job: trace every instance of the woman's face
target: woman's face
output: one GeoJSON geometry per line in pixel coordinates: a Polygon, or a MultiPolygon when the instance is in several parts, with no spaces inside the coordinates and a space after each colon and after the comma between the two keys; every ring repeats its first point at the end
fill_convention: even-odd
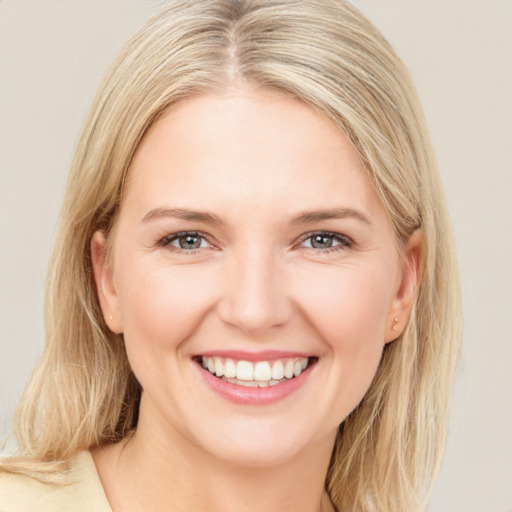
{"type": "MultiPolygon", "coordinates": [[[[169,437],[222,460],[251,465],[279,464],[322,442],[332,445],[337,427],[362,399],[377,369],[384,345],[399,335],[409,311],[415,266],[404,264],[397,252],[389,219],[351,144],[337,126],[301,102],[278,95],[250,90],[194,97],[170,109],[146,134],[130,166],[126,190],[115,230],[110,264],[106,265],[103,236],[97,232],[92,243],[96,279],[104,315],[112,330],[123,333],[130,364],[143,389],[140,422],[151,426],[152,435],[169,437]]],[[[413,258],[416,247],[408,247],[405,262],[413,258]]]]}

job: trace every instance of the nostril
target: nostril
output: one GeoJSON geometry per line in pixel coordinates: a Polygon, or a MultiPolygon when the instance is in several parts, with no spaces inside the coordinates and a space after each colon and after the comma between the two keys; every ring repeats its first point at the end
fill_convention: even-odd
{"type": "Polygon", "coordinates": [[[231,301],[227,301],[219,307],[219,316],[222,322],[248,335],[256,336],[260,336],[264,334],[268,331],[287,324],[291,316],[289,306],[283,303],[278,304],[274,301],[270,301],[263,303],[239,302],[235,304],[231,301]]]}

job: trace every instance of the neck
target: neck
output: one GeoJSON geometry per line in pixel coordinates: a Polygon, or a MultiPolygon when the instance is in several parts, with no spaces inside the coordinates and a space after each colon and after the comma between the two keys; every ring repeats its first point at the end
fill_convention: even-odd
{"type": "Polygon", "coordinates": [[[165,435],[153,424],[145,422],[141,416],[136,434],[131,438],[120,443],[95,450],[93,454],[107,497],[114,512],[141,512],[149,510],[156,512],[171,510],[187,510],[195,512],[254,512],[264,510],[273,510],[281,512],[328,512],[334,510],[324,490],[324,484],[334,441],[335,434],[310,445],[291,460],[265,467],[246,467],[215,458],[201,450],[175,432],[165,431],[165,435]]]}

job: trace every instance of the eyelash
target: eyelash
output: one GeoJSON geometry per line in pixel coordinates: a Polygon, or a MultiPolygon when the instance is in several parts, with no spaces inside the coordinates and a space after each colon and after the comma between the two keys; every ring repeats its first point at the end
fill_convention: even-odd
{"type": "Polygon", "coordinates": [[[352,239],[345,235],[333,232],[321,231],[316,231],[307,233],[301,237],[300,242],[301,244],[315,236],[321,236],[326,238],[330,238],[334,241],[338,242],[337,246],[321,249],[310,247],[318,254],[324,255],[328,253],[349,249],[355,245],[352,239]]]}
{"type": "MultiPolygon", "coordinates": [[[[348,236],[337,233],[322,231],[315,231],[304,234],[300,239],[300,244],[302,244],[315,236],[321,236],[326,238],[330,238],[339,244],[335,246],[322,249],[311,247],[318,254],[324,255],[333,252],[352,248],[355,244],[348,236]]],[[[201,248],[189,250],[172,246],[171,243],[178,240],[183,237],[189,236],[194,237],[201,238],[212,245],[208,240],[208,236],[203,233],[195,231],[188,231],[170,234],[159,240],[158,245],[162,247],[169,247],[173,252],[178,254],[195,255],[201,250],[201,248]]]]}
{"type": "Polygon", "coordinates": [[[178,254],[195,255],[200,249],[187,250],[177,247],[171,246],[171,243],[183,237],[189,236],[201,238],[209,243],[207,235],[203,233],[195,231],[187,231],[185,232],[180,232],[168,235],[163,238],[159,241],[158,245],[162,247],[168,247],[174,252],[178,254]]]}

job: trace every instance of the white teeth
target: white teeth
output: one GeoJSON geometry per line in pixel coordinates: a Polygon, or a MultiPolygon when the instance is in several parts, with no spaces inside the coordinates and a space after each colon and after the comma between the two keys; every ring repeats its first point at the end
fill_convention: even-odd
{"type": "MultiPolygon", "coordinates": [[[[221,379],[232,384],[240,385],[246,387],[265,387],[275,385],[280,383],[283,381],[271,381],[243,381],[236,379],[228,379],[224,377],[221,379]]],[[[285,382],[288,379],[284,379],[285,382]]]]}
{"type": "Polygon", "coordinates": [[[240,385],[245,385],[255,387],[261,387],[272,386],[298,376],[307,368],[309,359],[303,357],[289,358],[285,358],[273,361],[259,361],[255,363],[243,360],[236,361],[229,358],[203,356],[201,360],[202,366],[214,375],[228,382],[240,385]]]}
{"type": "Polygon", "coordinates": [[[220,358],[214,358],[215,366],[215,373],[217,377],[220,377],[224,375],[224,366],[220,358]]]}
{"type": "Polygon", "coordinates": [[[254,370],[253,366],[250,362],[246,361],[238,361],[237,366],[236,377],[238,380],[249,381],[254,381],[254,370]]]}
{"type": "MultiPolygon", "coordinates": [[[[284,366],[282,362],[282,361],[279,360],[273,363],[272,367],[271,376],[273,380],[279,380],[283,378],[284,376],[284,366]]],[[[306,361],[306,366],[307,364],[307,359],[306,361]]]]}
{"type": "Polygon", "coordinates": [[[272,376],[271,367],[269,362],[257,362],[254,368],[254,379],[260,381],[269,381],[272,376]]]}
{"type": "Polygon", "coordinates": [[[226,359],[224,363],[224,375],[228,378],[235,378],[237,373],[236,366],[235,362],[231,359],[226,359]]]}
{"type": "Polygon", "coordinates": [[[292,378],[294,375],[294,361],[291,359],[289,359],[286,363],[285,367],[284,368],[284,374],[286,378],[292,378]]]}

